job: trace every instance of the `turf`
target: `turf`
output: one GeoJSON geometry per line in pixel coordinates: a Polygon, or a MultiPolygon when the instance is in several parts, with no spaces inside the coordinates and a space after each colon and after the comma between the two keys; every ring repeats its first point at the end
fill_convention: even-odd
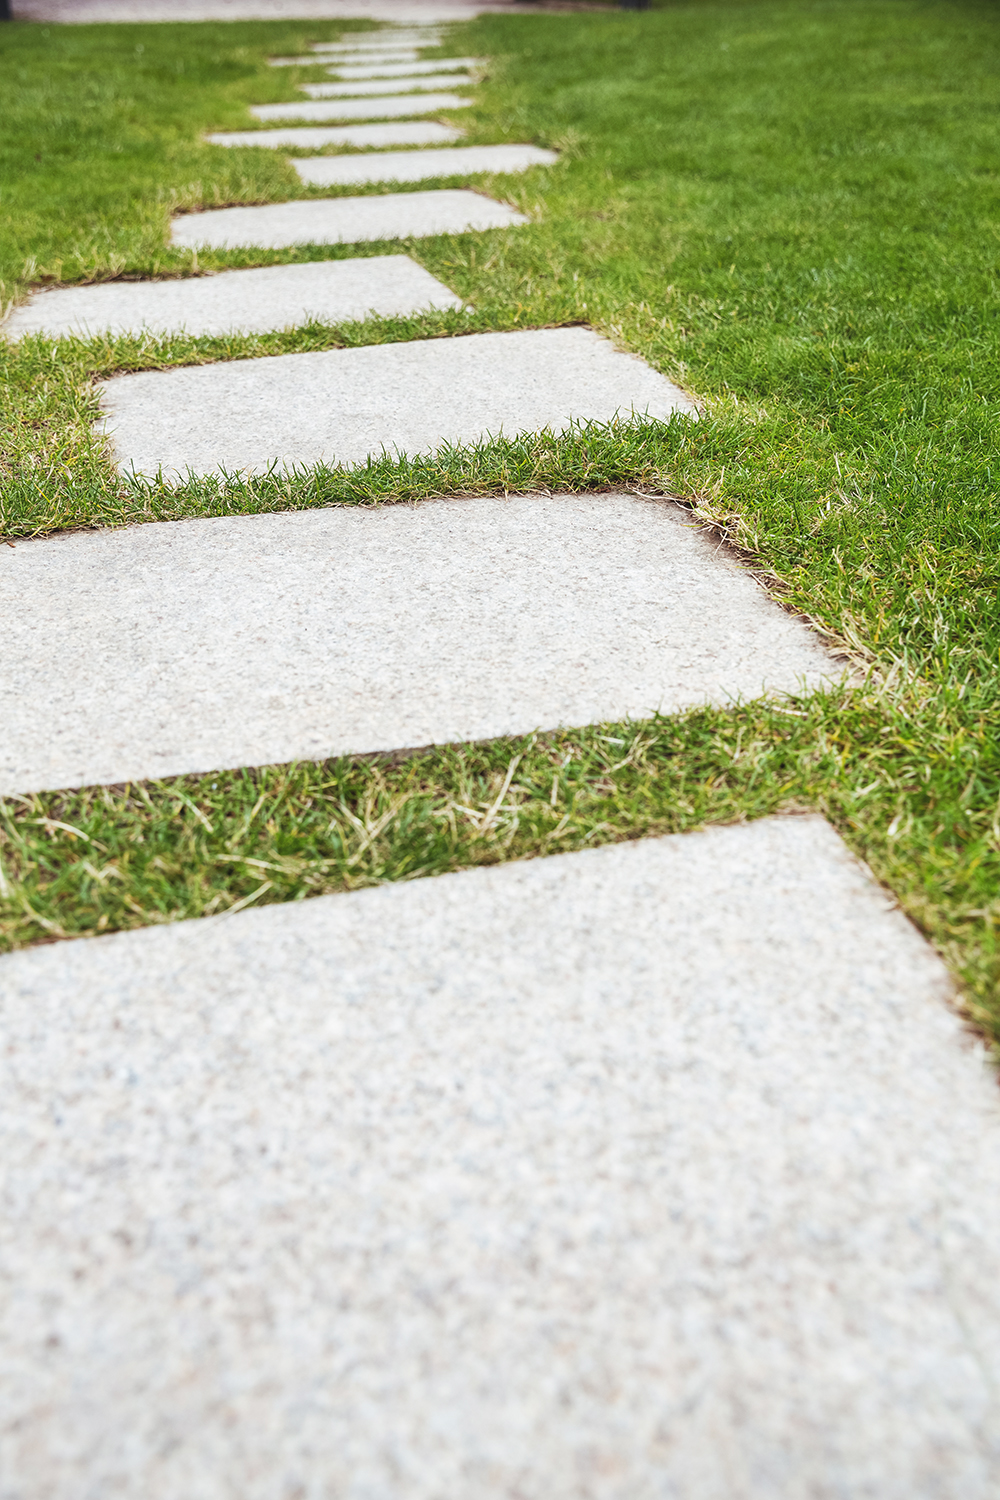
{"type": "MultiPolygon", "coordinates": [[[[463,124],[472,140],[530,140],[562,149],[560,165],[482,184],[532,215],[521,231],[414,241],[408,251],[473,305],[475,312],[231,340],[30,341],[1,355],[5,422],[0,526],[12,541],[60,527],[331,503],[370,503],[503,488],[632,486],[678,493],[744,548],[777,589],[875,668],[869,690],[783,714],[756,706],[606,734],[652,736],[653,749],[611,778],[590,755],[598,730],[568,737],[579,788],[558,846],[762,813],[787,801],[823,808],[938,943],[966,984],[980,1024],[1000,1038],[1000,511],[996,499],[998,409],[997,312],[998,38],[993,4],[839,0],[816,4],[708,0],[635,13],[485,18],[454,31],[446,51],[493,59],[463,124]],[[240,486],[124,484],[91,434],[96,379],[133,369],[280,351],[587,320],[676,379],[705,402],[704,422],[588,430],[448,452],[435,460],[269,477],[240,486]],[[758,771],[732,756],[750,734],[758,771]]],[[[282,154],[202,146],[203,129],[246,127],[245,104],[293,97],[295,82],[321,72],[267,68],[265,57],[335,35],[332,24],[5,28],[0,40],[8,117],[0,145],[0,278],[7,301],[25,284],[383,252],[383,245],[193,258],[165,246],[171,210],[329,194],[300,185],[282,154]]],[[[540,740],[517,766],[518,827],[508,842],[446,813],[456,798],[481,812],[511,748],[436,751],[402,767],[303,767],[185,782],[191,798],[233,840],[258,775],[283,788],[268,842],[255,823],[223,850],[272,863],[302,839],[324,871],[298,881],[271,871],[258,901],[550,849],[551,741],[540,740]],[[406,794],[407,818],[391,820],[348,871],[352,822],[369,806],[406,794]],[[320,839],[303,804],[310,797],[342,844],[320,839]]],[[[8,805],[5,943],[228,907],[250,895],[253,866],[221,860],[166,786],[32,800],[30,815],[78,823],[123,867],[119,841],[165,848],[182,873],[152,877],[137,854],[123,883],[81,874],[79,841],[8,805]]]]}

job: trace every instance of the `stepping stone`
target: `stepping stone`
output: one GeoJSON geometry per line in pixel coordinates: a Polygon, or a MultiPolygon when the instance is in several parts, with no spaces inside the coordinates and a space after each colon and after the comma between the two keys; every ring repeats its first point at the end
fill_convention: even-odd
{"type": "Polygon", "coordinates": [[[348,244],[521,226],[529,221],[510,207],[468,190],[440,190],[316,201],[298,201],[255,207],[236,207],[179,216],[172,221],[172,244],[194,248],[282,248],[305,244],[348,244]]]}
{"type": "MultiPolygon", "coordinates": [[[[186,521],[19,541],[0,571],[5,634],[0,701],[0,795],[491,737],[639,716],[810,688],[838,680],[844,671],[803,623],[772,602],[746,571],[669,501],[603,494],[450,500],[374,509],[349,507],[186,521]]],[[[216,422],[249,420],[236,398],[226,409],[215,399],[216,422]]],[[[356,363],[355,404],[375,403],[356,363]]],[[[266,424],[266,399],[250,412],[266,424]]]]}
{"type": "Polygon", "coordinates": [[[394,96],[387,98],[292,102],[251,107],[250,114],[260,121],[284,120],[322,121],[327,120],[358,120],[415,116],[468,107],[472,104],[473,100],[451,93],[433,93],[419,96],[394,96]]]}
{"type": "Polygon", "coordinates": [[[310,50],[315,53],[326,55],[341,55],[362,50],[379,53],[404,49],[440,46],[442,42],[441,32],[416,33],[402,32],[397,35],[379,38],[376,34],[365,34],[363,38],[352,42],[320,43],[312,44],[310,50]]]}
{"type": "Polygon", "coordinates": [[[366,66],[382,62],[394,64],[415,63],[419,58],[418,50],[411,48],[396,48],[391,50],[381,49],[350,49],[340,53],[316,53],[316,60],[327,62],[334,60],[366,66]]]}
{"type": "Polygon", "coordinates": [[[1000,1123],[995,1081],[946,1005],[954,990],[940,962],[819,819],[801,817],[614,846],[30,950],[1,958],[5,1204],[0,1253],[11,1292],[0,1315],[6,1480],[11,1495],[561,1497],[795,1500],[813,1497],[991,1500],[1000,1492],[1000,1448],[990,1423],[1000,1359],[996,1248],[1000,1240],[1000,1123]]]}
{"type": "MultiPolygon", "coordinates": [[[[676,412],[694,413],[695,407],[681,391],[639,359],[622,352],[589,328],[576,327],[487,334],[245,360],[121,376],[101,385],[105,424],[122,470],[152,476],[227,472],[254,473],[325,463],[359,464],[383,449],[410,455],[433,452],[445,443],[474,444],[491,435],[566,429],[576,420],[607,421],[634,413],[665,419],[676,412]]],[[[354,201],[383,206],[383,196],[354,201]]]]}
{"type": "Polygon", "coordinates": [[[443,74],[393,80],[376,80],[341,83],[323,83],[298,85],[302,92],[315,99],[372,96],[387,96],[434,90],[440,88],[448,89],[473,84],[472,76],[460,74],[443,74]]]}
{"type": "Polygon", "coordinates": [[[274,67],[309,66],[315,66],[323,60],[314,56],[296,56],[298,57],[268,58],[268,65],[274,67]]]}
{"type": "Polygon", "coordinates": [[[442,177],[486,172],[511,173],[524,171],[535,165],[552,165],[559,159],[556,152],[526,144],[460,147],[408,152],[385,152],[369,155],[356,154],[327,157],[292,159],[291,164],[302,181],[318,185],[354,185],[377,182],[415,182],[431,177],[442,177]]]}
{"type": "Polygon", "coordinates": [[[234,271],[188,279],[131,283],[119,282],[42,292],[14,311],[3,328],[10,338],[38,332],[54,337],[142,332],[211,335],[290,328],[314,321],[333,323],[376,316],[406,316],[425,309],[462,307],[462,301],[410,258],[400,255],[234,271]]]}
{"type": "Polygon", "coordinates": [[[343,80],[365,79],[379,77],[397,77],[418,76],[423,73],[435,73],[452,72],[481,66],[484,60],[476,58],[451,58],[405,64],[394,64],[386,63],[378,65],[352,66],[345,65],[327,69],[330,73],[343,80]]]}
{"type": "Polygon", "coordinates": [[[283,129],[217,133],[206,136],[207,142],[226,147],[246,147],[317,149],[332,146],[354,147],[360,149],[378,149],[385,146],[408,146],[450,144],[461,137],[462,132],[456,128],[435,122],[401,122],[395,123],[333,127],[291,127],[283,129]]]}

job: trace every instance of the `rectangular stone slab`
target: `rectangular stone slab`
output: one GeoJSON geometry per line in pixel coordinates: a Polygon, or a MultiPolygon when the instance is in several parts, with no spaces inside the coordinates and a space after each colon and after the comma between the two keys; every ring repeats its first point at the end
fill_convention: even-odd
{"type": "Polygon", "coordinates": [[[362,64],[381,61],[396,62],[416,62],[419,58],[419,51],[413,46],[397,45],[391,48],[381,48],[359,47],[332,49],[328,51],[317,47],[311,49],[317,57],[327,61],[335,59],[362,64]]]}
{"type": "Polygon", "coordinates": [[[506,205],[470,191],[455,189],[354,198],[297,201],[254,207],[237,207],[179,216],[172,221],[172,244],[192,247],[232,248],[242,246],[281,248],[299,244],[350,243],[513,227],[526,223],[527,219],[506,205]]]}
{"type": "Polygon", "coordinates": [[[993,1500],[1000,1491],[1000,1447],[990,1423],[1000,1371],[1000,1116],[994,1079],[947,1006],[954,989],[935,955],[819,818],[794,818],[631,843],[42,948],[0,958],[5,1211],[0,1223],[0,1264],[9,1292],[0,1309],[6,1486],[21,1496],[371,1497],[578,1500],[993,1500]]]}
{"type": "Polygon", "coordinates": [[[526,144],[460,147],[408,152],[387,152],[293,159],[291,164],[303,182],[319,185],[355,185],[374,182],[417,182],[428,178],[489,172],[506,173],[520,172],[537,165],[553,165],[558,159],[556,152],[526,144]]]}
{"type": "MultiPolygon", "coordinates": [[[[592,330],[576,327],[488,334],[235,361],[122,376],[102,383],[101,397],[106,429],[123,472],[180,477],[188,473],[252,473],[325,463],[358,464],[386,449],[391,454],[427,454],[447,443],[471,444],[493,435],[567,429],[575,419],[605,421],[634,414],[666,419],[675,412],[694,412],[693,402],[640,359],[619,351],[592,330]]],[[[378,205],[383,197],[361,200],[378,205]]]]}
{"type": "Polygon", "coordinates": [[[329,127],[298,127],[253,131],[215,133],[206,137],[207,142],[226,147],[246,147],[315,149],[338,146],[373,150],[389,146],[421,146],[450,144],[461,137],[462,132],[454,127],[431,121],[404,121],[391,123],[329,127]]]}
{"type": "Polygon", "coordinates": [[[338,99],[291,102],[251,107],[249,112],[255,118],[263,122],[278,120],[324,121],[331,120],[398,118],[431,114],[446,110],[469,107],[473,100],[451,93],[440,92],[423,95],[411,95],[355,99],[338,99]]]}
{"type": "Polygon", "coordinates": [[[407,48],[433,47],[441,45],[442,35],[440,31],[429,30],[425,32],[404,31],[397,34],[381,36],[375,33],[358,34],[354,40],[329,43],[314,43],[309,49],[313,52],[326,55],[341,55],[363,50],[379,53],[407,48]]]}
{"type": "Polygon", "coordinates": [[[353,97],[385,97],[411,93],[430,92],[442,88],[464,87],[474,82],[469,75],[443,74],[393,80],[381,79],[343,83],[324,83],[299,85],[300,91],[315,99],[327,99],[353,97]]]}
{"type": "Polygon", "coordinates": [[[41,292],[26,306],[16,309],[2,328],[9,338],[39,332],[53,337],[107,335],[146,331],[163,334],[184,331],[193,335],[219,335],[242,331],[267,331],[295,327],[314,320],[329,323],[379,316],[405,316],[424,309],[460,307],[463,302],[409,257],[399,255],[230,271],[210,276],[153,282],[119,282],[41,292]]]}
{"type": "Polygon", "coordinates": [[[0,691],[0,794],[493,737],[789,692],[838,680],[845,671],[804,624],[771,601],[741,566],[668,501],[604,494],[439,501],[413,506],[334,509],[185,521],[17,542],[0,569],[4,646],[0,691]]]}
{"type": "Polygon", "coordinates": [[[461,58],[447,58],[420,62],[392,64],[387,62],[379,64],[338,66],[329,68],[328,72],[342,79],[362,79],[378,77],[397,77],[418,76],[423,73],[458,71],[482,66],[484,59],[465,57],[461,58]]]}

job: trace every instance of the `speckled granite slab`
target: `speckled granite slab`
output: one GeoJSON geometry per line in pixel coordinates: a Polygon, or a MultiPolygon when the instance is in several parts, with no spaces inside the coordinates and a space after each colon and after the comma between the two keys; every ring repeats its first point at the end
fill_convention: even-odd
{"type": "Polygon", "coordinates": [[[467,74],[434,74],[413,78],[363,80],[351,83],[324,83],[299,85],[301,92],[313,99],[362,98],[385,98],[413,93],[432,93],[437,90],[463,86],[473,81],[467,74]]]}
{"type": "Polygon", "coordinates": [[[437,113],[441,111],[470,107],[472,100],[449,91],[436,93],[352,99],[334,97],[265,105],[251,107],[249,113],[262,122],[281,120],[298,120],[311,122],[399,118],[437,113]]]}
{"type": "MultiPolygon", "coordinates": [[[[694,404],[683,392],[640,359],[622,351],[590,329],[575,327],[484,334],[242,360],[120,376],[101,384],[101,403],[117,461],[124,472],[181,477],[187,473],[256,472],[321,463],[357,464],[380,452],[415,454],[432,452],[446,443],[472,444],[491,435],[566,429],[575,421],[604,421],[636,415],[667,419],[676,412],[694,414],[694,404]]],[[[376,197],[359,201],[378,205],[387,200],[376,197]]]]}
{"type": "Polygon", "coordinates": [[[5,623],[0,695],[0,794],[513,734],[797,690],[837,679],[843,670],[806,626],[771,601],[745,571],[669,502],[618,495],[495,498],[217,518],[19,541],[0,568],[0,611],[5,623]]]}
{"type": "Polygon", "coordinates": [[[463,57],[401,63],[392,63],[387,60],[354,65],[338,63],[327,71],[343,79],[361,79],[377,77],[398,77],[417,76],[423,73],[464,71],[481,65],[486,61],[481,58],[463,57]]]}
{"type": "Polygon", "coordinates": [[[1000,1369],[1000,1112],[994,1080],[949,1013],[943,967],[820,819],[767,821],[422,880],[0,957],[3,1213],[0,1217],[0,1465],[11,1496],[222,1500],[302,1497],[511,1500],[994,1500],[1000,1489],[1000,1438],[994,1416],[1000,1369]]]}
{"type": "Polygon", "coordinates": [[[39,332],[54,337],[149,332],[206,335],[277,330],[314,321],[331,322],[362,319],[369,315],[404,316],[424,309],[461,307],[461,300],[407,256],[382,256],[232,271],[209,276],[146,282],[115,282],[41,292],[11,314],[0,330],[12,339],[39,332]]]}
{"type": "Polygon", "coordinates": [[[387,152],[293,159],[291,164],[303,181],[318,185],[354,185],[372,182],[416,182],[434,177],[444,177],[485,172],[509,173],[525,171],[532,166],[554,164],[558,159],[556,152],[525,144],[459,147],[407,152],[387,152]]]}
{"type": "Polygon", "coordinates": [[[517,211],[482,194],[457,189],[318,200],[298,200],[280,204],[219,209],[178,216],[172,221],[172,244],[193,247],[231,248],[240,246],[278,248],[302,244],[356,243],[521,226],[528,221],[517,211]]]}
{"type": "Polygon", "coordinates": [[[307,126],[215,133],[206,137],[207,142],[225,147],[257,147],[269,149],[287,148],[315,150],[333,146],[351,147],[364,150],[395,146],[448,145],[461,137],[461,131],[454,127],[431,121],[409,121],[404,120],[388,123],[358,124],[339,126],[307,126]]]}

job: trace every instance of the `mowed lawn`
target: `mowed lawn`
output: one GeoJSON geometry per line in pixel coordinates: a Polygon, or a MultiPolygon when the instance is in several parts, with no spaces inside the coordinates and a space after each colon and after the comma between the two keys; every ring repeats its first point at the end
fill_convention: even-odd
{"type": "MultiPolygon", "coordinates": [[[[476,310],[248,338],[29,342],[2,352],[1,536],[13,541],[65,527],[509,489],[623,486],[676,494],[748,553],[773,590],[851,651],[866,679],[834,694],[424,753],[403,761],[340,761],[5,800],[0,835],[0,940],[4,947],[146,923],[795,808],[822,810],[935,943],[964,983],[970,1016],[1000,1041],[1000,507],[997,502],[1000,17],[992,3],[837,0],[819,4],[689,0],[644,12],[494,16],[454,30],[446,50],[494,60],[462,122],[471,141],[532,141],[562,150],[559,166],[481,183],[532,216],[525,230],[410,242],[408,251],[476,310]],[[705,419],[505,441],[409,463],[380,458],[359,471],[325,469],[228,485],[124,483],[92,434],[96,378],[127,370],[283,351],[587,321],[680,382],[704,403],[705,419]]],[[[31,283],[208,272],[217,267],[386,252],[386,245],[201,256],[167,247],[170,212],[206,205],[310,197],[281,153],[205,147],[203,130],[247,126],[246,104],[295,97],[295,84],[323,71],[268,68],[266,57],[338,35],[334,23],[2,28],[0,32],[0,279],[5,304],[31,283]]]]}

